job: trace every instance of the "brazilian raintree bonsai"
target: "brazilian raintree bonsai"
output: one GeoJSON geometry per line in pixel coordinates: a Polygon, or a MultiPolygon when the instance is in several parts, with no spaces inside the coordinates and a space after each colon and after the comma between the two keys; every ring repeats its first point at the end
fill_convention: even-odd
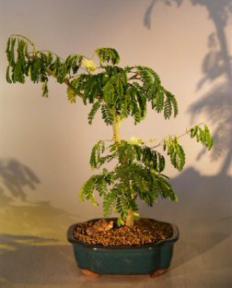
{"type": "MultiPolygon", "coordinates": [[[[132,231],[137,222],[139,223],[138,199],[143,200],[147,205],[151,206],[161,198],[177,201],[177,197],[168,178],[164,173],[166,158],[168,158],[173,166],[181,172],[185,164],[185,153],[180,141],[181,136],[169,136],[157,143],[147,142],[137,138],[122,139],[120,133],[120,126],[124,119],[132,116],[135,124],[140,123],[145,118],[148,105],[157,113],[162,113],[165,119],[178,116],[178,106],[175,96],[163,86],[157,73],[151,67],[137,66],[129,66],[123,67],[119,66],[120,56],[114,48],[100,48],[95,51],[95,62],[81,54],[69,55],[65,60],[50,51],[39,50],[29,39],[20,35],[11,35],[8,40],[6,52],[9,64],[6,73],[6,78],[9,83],[24,83],[27,77],[34,83],[42,83],[42,96],[49,97],[48,82],[50,78],[55,78],[57,82],[67,86],[67,97],[70,103],[76,103],[79,99],[86,105],[90,105],[91,109],[88,115],[88,121],[90,125],[99,110],[106,125],[112,126],[113,132],[112,141],[99,140],[92,149],[90,160],[91,167],[102,170],[88,179],[81,189],[81,199],[90,200],[93,204],[98,205],[95,196],[97,192],[103,200],[104,217],[109,216],[112,211],[117,212],[119,216],[116,221],[106,224],[105,220],[92,222],[92,227],[86,228],[86,235],[79,239],[93,244],[98,242],[91,238],[102,233],[105,240],[108,230],[127,229],[124,231],[132,231]],[[114,169],[109,169],[107,164],[112,161],[114,169]]],[[[202,123],[191,128],[184,133],[202,144],[210,150],[213,145],[213,140],[207,126],[202,123]]],[[[152,242],[149,236],[147,241],[143,239],[139,243],[147,244],[152,242]]],[[[104,273],[104,269],[91,268],[94,272],[104,273]]],[[[112,246],[115,241],[111,239],[112,243],[104,242],[99,244],[112,246]]],[[[77,254],[80,260],[83,251],[77,249],[77,254]]],[[[117,239],[119,235],[113,234],[117,239]]],[[[129,268],[129,273],[134,273],[129,268]]],[[[125,275],[124,271],[118,272],[125,275]]],[[[123,244],[119,239],[119,245],[123,244]]],[[[141,272],[147,272],[150,268],[141,272]]],[[[122,263],[118,264],[123,267],[122,263]]]]}

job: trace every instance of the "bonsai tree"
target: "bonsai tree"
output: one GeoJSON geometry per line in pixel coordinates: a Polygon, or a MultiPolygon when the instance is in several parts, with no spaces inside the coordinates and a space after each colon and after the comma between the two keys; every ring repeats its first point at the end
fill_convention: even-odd
{"type": "Polygon", "coordinates": [[[112,126],[113,132],[112,141],[99,140],[92,149],[90,160],[91,168],[102,169],[100,173],[92,175],[81,188],[81,199],[90,200],[93,204],[98,205],[94,194],[98,192],[103,201],[104,216],[108,216],[113,210],[119,214],[118,225],[133,226],[135,219],[139,217],[137,202],[138,198],[142,199],[147,205],[151,206],[161,198],[177,201],[178,199],[168,178],[164,173],[166,158],[170,159],[172,165],[181,172],[185,164],[185,152],[179,141],[182,136],[187,135],[204,145],[209,151],[213,145],[213,140],[207,125],[201,124],[192,127],[180,136],[169,136],[154,145],[145,143],[142,139],[132,138],[128,140],[121,139],[120,126],[124,119],[132,116],[135,124],[140,123],[145,118],[148,104],[156,113],[162,113],[165,119],[178,116],[178,108],[176,97],[162,85],[160,78],[152,68],[141,66],[129,66],[123,67],[119,66],[120,56],[114,48],[100,48],[95,51],[97,59],[96,63],[91,59],[79,54],[69,55],[65,60],[50,51],[39,50],[29,39],[20,35],[11,35],[8,40],[6,52],[9,65],[6,72],[6,78],[9,83],[24,83],[27,77],[34,83],[42,83],[42,96],[48,97],[48,81],[52,76],[58,83],[67,85],[67,98],[71,103],[75,103],[79,97],[85,105],[91,105],[91,109],[88,115],[88,121],[90,125],[99,110],[106,125],[112,126]],[[107,164],[113,160],[114,169],[107,169],[107,164]]]}

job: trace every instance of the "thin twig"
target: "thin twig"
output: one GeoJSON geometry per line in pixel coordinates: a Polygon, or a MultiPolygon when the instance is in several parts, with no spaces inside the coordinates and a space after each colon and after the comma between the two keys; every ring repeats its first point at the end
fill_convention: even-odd
{"type": "MultiPolygon", "coordinates": [[[[49,52],[59,58],[64,61],[64,59],[59,56],[55,53],[50,51],[51,50],[37,50],[35,44],[28,38],[20,34],[13,34],[9,36],[11,37],[15,37],[23,39],[29,43],[32,46],[33,50],[33,56],[31,57],[36,57],[34,56],[38,53],[49,53],[49,52]]],[[[67,77],[64,81],[65,84],[69,87],[75,91],[75,89],[70,82],[68,78],[67,77]]],[[[49,68],[47,72],[49,74],[47,75],[53,76],[55,78],[54,72],[52,72],[49,68]]],[[[84,95],[80,93],[76,96],[80,96],[82,99],[84,96],[84,95]]]]}
{"type": "Polygon", "coordinates": [[[36,47],[34,43],[28,38],[27,37],[20,34],[11,34],[10,37],[11,38],[15,37],[18,38],[24,39],[26,41],[32,46],[34,53],[36,51],[36,47]]]}
{"type": "MultiPolygon", "coordinates": [[[[196,126],[204,125],[206,123],[201,122],[201,123],[195,125],[187,130],[186,131],[185,133],[181,134],[175,138],[179,139],[183,137],[188,134],[191,130],[192,129],[196,126]]],[[[149,148],[154,149],[162,145],[163,145],[164,142],[166,138],[162,140],[156,145],[149,148]]]]}

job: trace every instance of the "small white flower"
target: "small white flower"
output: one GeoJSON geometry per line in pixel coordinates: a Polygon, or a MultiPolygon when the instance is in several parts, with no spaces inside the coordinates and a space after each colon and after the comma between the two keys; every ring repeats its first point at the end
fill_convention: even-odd
{"type": "Polygon", "coordinates": [[[129,144],[136,145],[141,145],[143,143],[141,139],[134,137],[129,137],[131,138],[127,141],[129,144]]]}
{"type": "Polygon", "coordinates": [[[96,64],[94,63],[95,62],[86,58],[85,58],[82,60],[82,64],[85,69],[89,72],[94,72],[97,68],[96,64]]]}

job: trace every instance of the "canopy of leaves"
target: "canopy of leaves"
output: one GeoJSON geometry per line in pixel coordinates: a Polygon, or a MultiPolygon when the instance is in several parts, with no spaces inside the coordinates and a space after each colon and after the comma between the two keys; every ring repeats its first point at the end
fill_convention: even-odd
{"type": "MultiPolygon", "coordinates": [[[[163,86],[157,73],[149,67],[139,66],[132,66],[122,67],[118,66],[120,59],[118,52],[112,48],[100,48],[95,51],[98,59],[98,63],[79,54],[70,55],[64,59],[49,51],[43,51],[37,50],[34,44],[24,36],[14,35],[8,39],[6,51],[8,62],[6,77],[7,83],[24,83],[28,77],[34,83],[42,83],[42,95],[47,97],[49,93],[48,88],[48,82],[51,77],[55,78],[58,83],[67,85],[67,98],[71,103],[75,103],[78,96],[85,105],[90,104],[91,109],[88,115],[90,125],[99,110],[106,125],[114,125],[119,121],[130,116],[134,119],[135,124],[140,122],[145,118],[148,104],[158,113],[163,113],[165,120],[172,116],[176,117],[178,113],[178,106],[175,96],[163,86]]],[[[124,224],[129,211],[138,212],[136,198],[142,199],[147,205],[151,206],[161,198],[177,201],[177,197],[167,177],[163,173],[165,166],[165,158],[161,153],[146,145],[142,142],[133,144],[126,140],[118,141],[113,144],[107,146],[104,141],[99,141],[92,149],[90,160],[90,165],[94,168],[100,168],[111,161],[115,161],[116,165],[112,171],[103,168],[102,173],[94,175],[83,185],[81,192],[82,200],[87,199],[98,205],[95,196],[96,191],[103,199],[104,216],[109,215],[113,209],[120,214],[119,223],[124,224]]],[[[179,142],[179,137],[169,137],[163,141],[163,150],[167,152],[173,166],[178,170],[182,170],[185,164],[185,153],[179,142]]],[[[207,126],[201,127],[197,125],[188,131],[189,135],[210,150],[213,145],[213,139],[207,126]]]]}
{"type": "MultiPolygon", "coordinates": [[[[163,174],[165,167],[165,159],[163,155],[152,147],[146,146],[142,140],[133,142],[122,140],[121,142],[108,145],[100,139],[92,149],[90,160],[90,164],[92,168],[99,168],[113,160],[117,163],[114,169],[111,172],[104,168],[102,174],[92,176],[85,184],[82,189],[82,199],[89,199],[96,204],[95,193],[98,192],[103,199],[104,214],[107,216],[112,212],[112,209],[120,214],[120,223],[124,223],[129,209],[137,213],[138,209],[135,199],[139,198],[144,201],[147,205],[151,206],[158,201],[159,198],[166,198],[172,201],[177,201],[177,197],[169,181],[167,176],[163,174]]],[[[183,148],[179,141],[179,137],[167,137],[163,142],[162,147],[160,144],[154,147],[161,146],[170,158],[171,164],[181,172],[185,164],[185,153],[183,148]]],[[[198,124],[185,133],[195,138],[210,150],[213,144],[213,138],[206,124],[202,129],[198,124]]]]}
{"type": "MultiPolygon", "coordinates": [[[[167,154],[170,158],[171,163],[174,167],[180,171],[184,168],[185,162],[185,153],[183,148],[179,143],[179,139],[177,139],[181,137],[169,137],[163,141],[163,150],[167,152],[167,154]]],[[[211,150],[211,149],[213,145],[213,138],[208,127],[205,124],[203,128],[199,125],[197,125],[192,128],[185,133],[189,134],[191,138],[196,138],[197,142],[199,142],[209,150],[211,150]]],[[[183,136],[186,134],[182,135],[183,136]]]]}
{"type": "Polygon", "coordinates": [[[8,64],[6,74],[6,78],[9,83],[24,83],[26,78],[30,78],[33,83],[42,83],[42,95],[47,97],[49,93],[48,86],[49,77],[54,77],[58,83],[67,85],[67,98],[72,103],[76,102],[77,97],[81,98],[84,104],[91,104],[92,108],[88,116],[89,123],[91,124],[97,112],[100,111],[104,122],[108,125],[112,125],[115,116],[119,115],[121,119],[126,118],[130,116],[134,118],[135,123],[141,122],[146,115],[147,108],[147,104],[150,103],[153,110],[159,113],[163,112],[165,119],[178,115],[178,106],[174,95],[164,88],[158,75],[155,71],[148,67],[141,66],[125,67],[119,67],[120,56],[114,48],[100,48],[95,51],[98,59],[99,65],[79,54],[71,55],[64,59],[52,52],[37,50],[35,46],[30,40],[23,36],[17,35],[12,35],[8,40],[6,49],[8,64]]]}
{"type": "Polygon", "coordinates": [[[177,197],[168,181],[168,177],[161,173],[165,167],[165,158],[157,151],[153,150],[148,146],[136,144],[131,144],[126,141],[122,141],[119,143],[106,146],[105,141],[99,141],[92,149],[90,160],[90,165],[94,168],[98,168],[114,159],[117,163],[114,169],[111,172],[104,168],[101,174],[94,175],[82,186],[81,195],[82,199],[86,199],[90,200],[94,203],[96,203],[95,194],[97,191],[103,199],[103,206],[105,216],[109,215],[113,209],[120,214],[120,223],[124,223],[127,216],[128,210],[137,211],[138,209],[136,200],[138,197],[151,207],[160,198],[167,198],[173,201],[177,201],[177,197]]]}

